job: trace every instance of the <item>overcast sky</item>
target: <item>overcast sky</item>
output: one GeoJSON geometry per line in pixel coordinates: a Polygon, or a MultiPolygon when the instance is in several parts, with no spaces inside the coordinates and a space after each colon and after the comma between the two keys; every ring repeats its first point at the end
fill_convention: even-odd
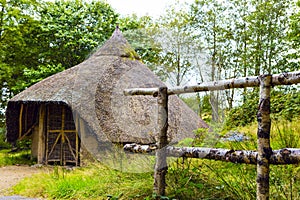
{"type": "MultiPolygon", "coordinates": [[[[106,2],[110,4],[116,11],[122,15],[130,15],[135,13],[138,16],[149,15],[156,18],[157,17],[163,14],[165,9],[167,5],[173,4],[177,1],[175,0],[106,0],[106,2]]],[[[180,4],[181,3],[185,2],[190,3],[194,2],[194,0],[180,0],[180,4]]]]}

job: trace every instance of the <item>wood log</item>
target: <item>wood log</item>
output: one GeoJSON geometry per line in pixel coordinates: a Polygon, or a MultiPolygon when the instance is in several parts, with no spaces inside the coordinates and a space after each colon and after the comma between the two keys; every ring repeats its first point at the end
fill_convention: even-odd
{"type": "MultiPolygon", "coordinates": [[[[251,150],[235,150],[216,148],[187,147],[177,147],[170,146],[166,147],[166,157],[183,157],[190,158],[207,159],[211,160],[231,162],[233,163],[257,164],[257,158],[258,154],[257,151],[251,150]]],[[[285,149],[273,150],[270,159],[269,164],[277,165],[294,164],[300,164],[300,149],[290,148],[283,148],[285,149]]],[[[133,143],[134,144],[126,144],[123,151],[131,153],[138,153],[151,155],[155,155],[155,151],[157,150],[157,145],[153,144],[149,145],[141,145],[133,143]]]]}
{"type": "Polygon", "coordinates": [[[157,126],[159,132],[158,133],[158,138],[156,139],[157,143],[158,150],[156,152],[156,161],[154,171],[154,192],[159,196],[164,196],[165,194],[166,183],[165,179],[168,169],[166,151],[166,147],[168,143],[167,133],[168,127],[168,102],[167,87],[160,87],[158,93],[157,99],[158,107],[158,117],[157,126]]]}
{"type": "Polygon", "coordinates": [[[124,91],[124,95],[128,96],[141,95],[150,95],[156,97],[157,97],[159,89],[157,88],[133,88],[131,89],[125,89],[124,91]]]}
{"type": "MultiPolygon", "coordinates": [[[[233,79],[217,81],[212,82],[200,83],[199,85],[173,88],[168,89],[168,94],[170,95],[174,94],[191,93],[205,91],[223,90],[235,88],[256,87],[260,86],[261,81],[259,76],[252,76],[248,77],[245,77],[233,79]]],[[[279,85],[290,85],[298,83],[300,83],[300,71],[294,71],[296,72],[292,72],[272,75],[272,81],[271,79],[272,86],[279,85]]]]}
{"type": "Polygon", "coordinates": [[[290,85],[300,83],[300,71],[295,71],[293,72],[287,72],[279,74],[272,75],[272,79],[271,82],[272,86],[277,85],[290,85]]]}
{"type": "Polygon", "coordinates": [[[271,127],[270,110],[270,98],[272,75],[259,75],[260,85],[260,99],[258,108],[257,119],[258,123],[257,140],[257,180],[256,178],[257,187],[256,198],[259,200],[265,200],[269,199],[269,177],[270,167],[269,169],[270,158],[272,154],[272,150],[270,146],[270,131],[271,127]]]}
{"type": "MultiPolygon", "coordinates": [[[[259,76],[249,76],[251,77],[246,77],[217,81],[200,83],[200,84],[192,86],[179,87],[169,88],[168,91],[168,95],[180,94],[187,93],[201,92],[206,91],[223,90],[235,88],[256,87],[260,86],[259,76]]],[[[300,83],[300,71],[292,72],[272,75],[272,81],[271,79],[272,86],[279,85],[290,85],[300,83]]],[[[148,95],[157,96],[158,88],[134,88],[130,89],[125,89],[124,94],[128,96],[135,95],[148,95]]]]}

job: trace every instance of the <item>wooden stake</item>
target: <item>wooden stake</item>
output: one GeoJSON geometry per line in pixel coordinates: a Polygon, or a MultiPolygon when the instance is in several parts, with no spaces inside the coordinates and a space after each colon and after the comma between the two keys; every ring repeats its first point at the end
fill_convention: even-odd
{"type": "Polygon", "coordinates": [[[271,88],[272,76],[270,75],[259,75],[260,85],[260,98],[258,111],[257,118],[258,124],[257,139],[258,145],[257,149],[258,153],[257,158],[257,180],[256,178],[257,186],[257,200],[265,200],[269,199],[269,170],[270,158],[272,154],[272,150],[270,146],[270,130],[271,126],[270,111],[270,92],[271,88]]]}
{"type": "Polygon", "coordinates": [[[47,114],[46,131],[46,148],[45,152],[46,150],[45,159],[45,164],[48,165],[49,149],[49,138],[50,122],[50,117],[49,106],[47,106],[46,109],[47,114]]]}
{"type": "Polygon", "coordinates": [[[65,137],[66,137],[64,133],[65,121],[65,107],[63,104],[62,109],[62,114],[61,118],[62,116],[61,127],[61,133],[60,131],[61,137],[61,147],[60,151],[61,149],[60,161],[61,165],[65,165],[64,166],[66,165],[65,156],[64,145],[65,147],[65,137]]]}
{"type": "Polygon", "coordinates": [[[43,163],[44,150],[44,146],[45,140],[44,142],[45,125],[45,112],[46,114],[45,105],[43,104],[41,104],[39,108],[39,116],[38,139],[38,151],[37,159],[39,164],[43,163]]]}
{"type": "Polygon", "coordinates": [[[76,141],[76,159],[75,157],[76,161],[76,166],[80,165],[79,164],[79,139],[78,132],[76,129],[75,133],[76,141]]]}
{"type": "Polygon", "coordinates": [[[19,117],[19,138],[23,137],[22,136],[22,128],[23,130],[22,123],[23,123],[22,120],[24,105],[25,104],[21,104],[20,112],[19,117]]]}
{"type": "Polygon", "coordinates": [[[154,192],[159,196],[164,196],[165,194],[166,183],[165,178],[168,168],[167,164],[166,147],[168,143],[167,137],[168,123],[168,100],[167,87],[161,87],[158,91],[157,101],[158,103],[158,120],[157,124],[158,132],[158,138],[157,143],[158,149],[156,152],[156,159],[154,177],[154,192]]]}

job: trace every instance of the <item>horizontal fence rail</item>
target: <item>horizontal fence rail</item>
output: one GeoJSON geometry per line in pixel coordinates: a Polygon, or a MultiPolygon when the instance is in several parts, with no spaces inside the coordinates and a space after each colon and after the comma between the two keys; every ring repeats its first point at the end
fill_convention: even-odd
{"type": "Polygon", "coordinates": [[[256,180],[257,186],[256,199],[269,199],[269,164],[279,165],[288,164],[295,164],[300,163],[300,149],[295,149],[287,148],[279,150],[272,150],[270,146],[270,130],[271,126],[270,111],[270,96],[271,88],[278,85],[290,85],[300,83],[300,71],[271,75],[264,75],[238,78],[234,79],[200,83],[199,85],[180,87],[168,88],[164,87],[160,88],[133,88],[124,90],[125,96],[144,95],[150,95],[157,98],[159,108],[157,125],[159,129],[157,144],[148,146],[135,144],[128,144],[124,146],[124,150],[134,153],[144,153],[146,152],[150,154],[155,150],[156,154],[156,161],[154,177],[154,192],[160,195],[164,195],[166,185],[164,180],[166,173],[166,156],[180,157],[199,158],[217,160],[236,163],[257,164],[257,176],[256,180]],[[258,121],[257,136],[257,151],[230,150],[226,149],[186,147],[179,147],[167,146],[166,142],[167,140],[168,118],[167,96],[170,95],[199,92],[221,90],[236,88],[244,88],[246,87],[260,87],[260,98],[258,104],[257,123],[258,121]],[[162,109],[165,109],[165,115],[162,115],[162,109]],[[164,104],[161,103],[163,100],[164,104]],[[167,123],[162,123],[164,121],[167,123]]]}
{"type": "MultiPolygon", "coordinates": [[[[217,148],[190,147],[181,147],[167,146],[165,149],[167,157],[179,157],[190,158],[205,159],[230,162],[234,163],[257,164],[257,160],[258,152],[251,150],[237,150],[217,148]]],[[[292,148],[284,148],[277,150],[272,150],[270,158],[270,164],[275,165],[297,164],[300,163],[300,149],[292,148]]],[[[127,144],[123,147],[125,152],[144,154],[151,155],[155,155],[155,151],[159,148],[155,145],[141,145],[134,143],[132,144],[127,144]]]]}
{"type": "MultiPolygon", "coordinates": [[[[203,92],[208,91],[223,90],[235,88],[255,87],[259,87],[260,83],[259,76],[251,76],[249,77],[245,77],[233,79],[217,81],[209,82],[204,82],[197,85],[191,86],[180,87],[168,88],[168,95],[182,94],[187,93],[203,92]]],[[[271,86],[282,85],[290,85],[300,83],[300,71],[294,71],[296,72],[291,72],[279,74],[272,75],[271,86]]],[[[130,89],[125,89],[124,94],[128,96],[139,95],[146,95],[157,96],[158,92],[158,88],[132,88],[130,89]]]]}

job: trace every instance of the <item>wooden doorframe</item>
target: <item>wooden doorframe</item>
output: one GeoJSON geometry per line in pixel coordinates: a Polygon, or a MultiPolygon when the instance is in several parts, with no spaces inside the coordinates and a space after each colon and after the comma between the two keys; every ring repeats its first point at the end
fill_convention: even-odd
{"type": "MultiPolygon", "coordinates": [[[[59,162],[61,166],[62,165],[66,165],[68,163],[74,163],[76,167],[77,166],[79,165],[79,155],[80,143],[79,139],[78,132],[76,129],[72,130],[66,130],[65,127],[66,114],[67,110],[68,110],[66,105],[55,105],[61,107],[61,125],[60,129],[53,129],[49,126],[50,118],[49,106],[48,105],[46,110],[47,120],[45,134],[46,138],[45,145],[46,143],[45,156],[45,163],[47,164],[52,161],[55,162],[59,162]],[[60,141],[60,156],[59,160],[57,159],[52,159],[52,160],[49,158],[54,151],[56,146],[60,141]],[[50,133],[54,134],[56,133],[57,135],[52,147],[50,149],[49,146],[49,134],[52,134],[50,133]],[[65,145],[70,153],[74,159],[75,160],[68,160],[66,159],[65,150],[64,152],[65,145]],[[70,140],[68,134],[75,134],[75,147],[73,148],[70,140]]],[[[75,126],[75,122],[73,118],[74,128],[75,126]]]]}

